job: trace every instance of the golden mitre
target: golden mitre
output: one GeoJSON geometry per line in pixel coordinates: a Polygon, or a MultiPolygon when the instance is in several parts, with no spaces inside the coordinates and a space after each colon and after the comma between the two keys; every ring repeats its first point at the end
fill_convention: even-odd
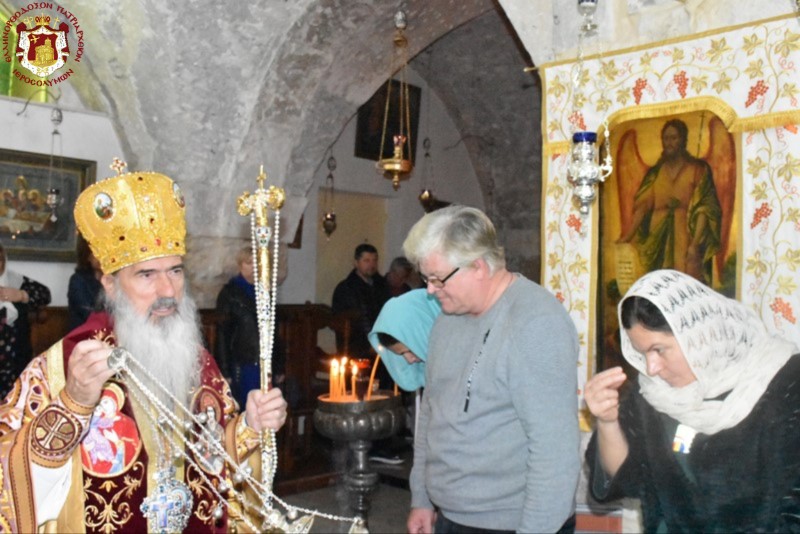
{"type": "Polygon", "coordinates": [[[77,199],[74,214],[78,229],[89,244],[94,256],[99,260],[103,272],[108,274],[130,265],[155,258],[185,254],[185,201],[179,186],[165,175],[153,172],[131,172],[102,180],[86,188],[77,199]]]}

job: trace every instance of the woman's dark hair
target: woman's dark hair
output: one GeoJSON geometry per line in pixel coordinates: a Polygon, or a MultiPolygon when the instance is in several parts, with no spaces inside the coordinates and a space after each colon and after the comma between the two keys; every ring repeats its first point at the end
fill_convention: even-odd
{"type": "Polygon", "coordinates": [[[640,324],[648,330],[659,332],[672,334],[672,330],[660,309],[650,301],[643,297],[637,296],[632,296],[623,300],[621,308],[621,317],[622,327],[627,330],[636,325],[640,324]]]}
{"type": "Polygon", "coordinates": [[[93,272],[93,268],[90,261],[91,251],[90,247],[87,241],[79,234],[77,237],[77,262],[75,271],[93,272]]]}
{"type": "Polygon", "coordinates": [[[378,332],[377,335],[379,341],[384,347],[388,347],[395,344],[399,343],[399,340],[388,334],[382,332],[378,332]]]}

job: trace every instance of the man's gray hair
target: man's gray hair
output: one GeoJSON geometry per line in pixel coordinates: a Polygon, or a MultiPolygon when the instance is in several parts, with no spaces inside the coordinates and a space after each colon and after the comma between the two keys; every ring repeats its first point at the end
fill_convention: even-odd
{"type": "Polygon", "coordinates": [[[496,230],[490,219],[479,209],[457,205],[443,208],[427,214],[412,227],[403,245],[404,253],[412,263],[418,264],[433,253],[439,253],[454,267],[464,267],[473,261],[481,258],[485,260],[492,274],[505,266],[505,257],[503,248],[497,242],[496,230]]]}

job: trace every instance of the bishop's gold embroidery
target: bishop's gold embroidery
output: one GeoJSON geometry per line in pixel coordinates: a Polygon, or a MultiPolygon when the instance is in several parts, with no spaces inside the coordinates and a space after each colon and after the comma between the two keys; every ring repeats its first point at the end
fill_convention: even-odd
{"type": "Polygon", "coordinates": [[[198,504],[195,510],[194,515],[205,524],[210,525],[214,524],[213,512],[216,505],[216,498],[209,489],[198,471],[194,465],[189,465],[187,469],[187,483],[195,498],[195,502],[198,504]]]}
{"type": "Polygon", "coordinates": [[[57,405],[51,405],[34,420],[31,434],[30,445],[32,455],[31,459],[38,464],[47,467],[59,467],[65,463],[80,440],[82,427],[78,419],[62,407],[57,405]]]}
{"type": "MultiPolygon", "coordinates": [[[[124,485],[108,500],[101,494],[91,490],[91,478],[87,477],[84,486],[84,495],[87,502],[84,513],[84,520],[87,527],[110,534],[116,531],[130,521],[133,515],[133,511],[128,501],[136,490],[141,486],[145,476],[144,465],[141,461],[137,461],[123,480],[124,485]]],[[[106,480],[101,485],[101,489],[107,489],[110,481],[106,480]]]]}

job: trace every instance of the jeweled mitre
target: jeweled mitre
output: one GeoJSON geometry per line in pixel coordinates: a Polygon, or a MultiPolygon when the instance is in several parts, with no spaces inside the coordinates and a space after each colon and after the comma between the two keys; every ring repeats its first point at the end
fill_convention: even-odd
{"type": "Polygon", "coordinates": [[[86,188],[77,199],[74,211],[77,228],[88,242],[104,273],[112,273],[126,266],[143,261],[166,256],[185,254],[185,239],[186,231],[184,198],[178,185],[165,175],[153,172],[131,172],[100,181],[86,188]]]}

